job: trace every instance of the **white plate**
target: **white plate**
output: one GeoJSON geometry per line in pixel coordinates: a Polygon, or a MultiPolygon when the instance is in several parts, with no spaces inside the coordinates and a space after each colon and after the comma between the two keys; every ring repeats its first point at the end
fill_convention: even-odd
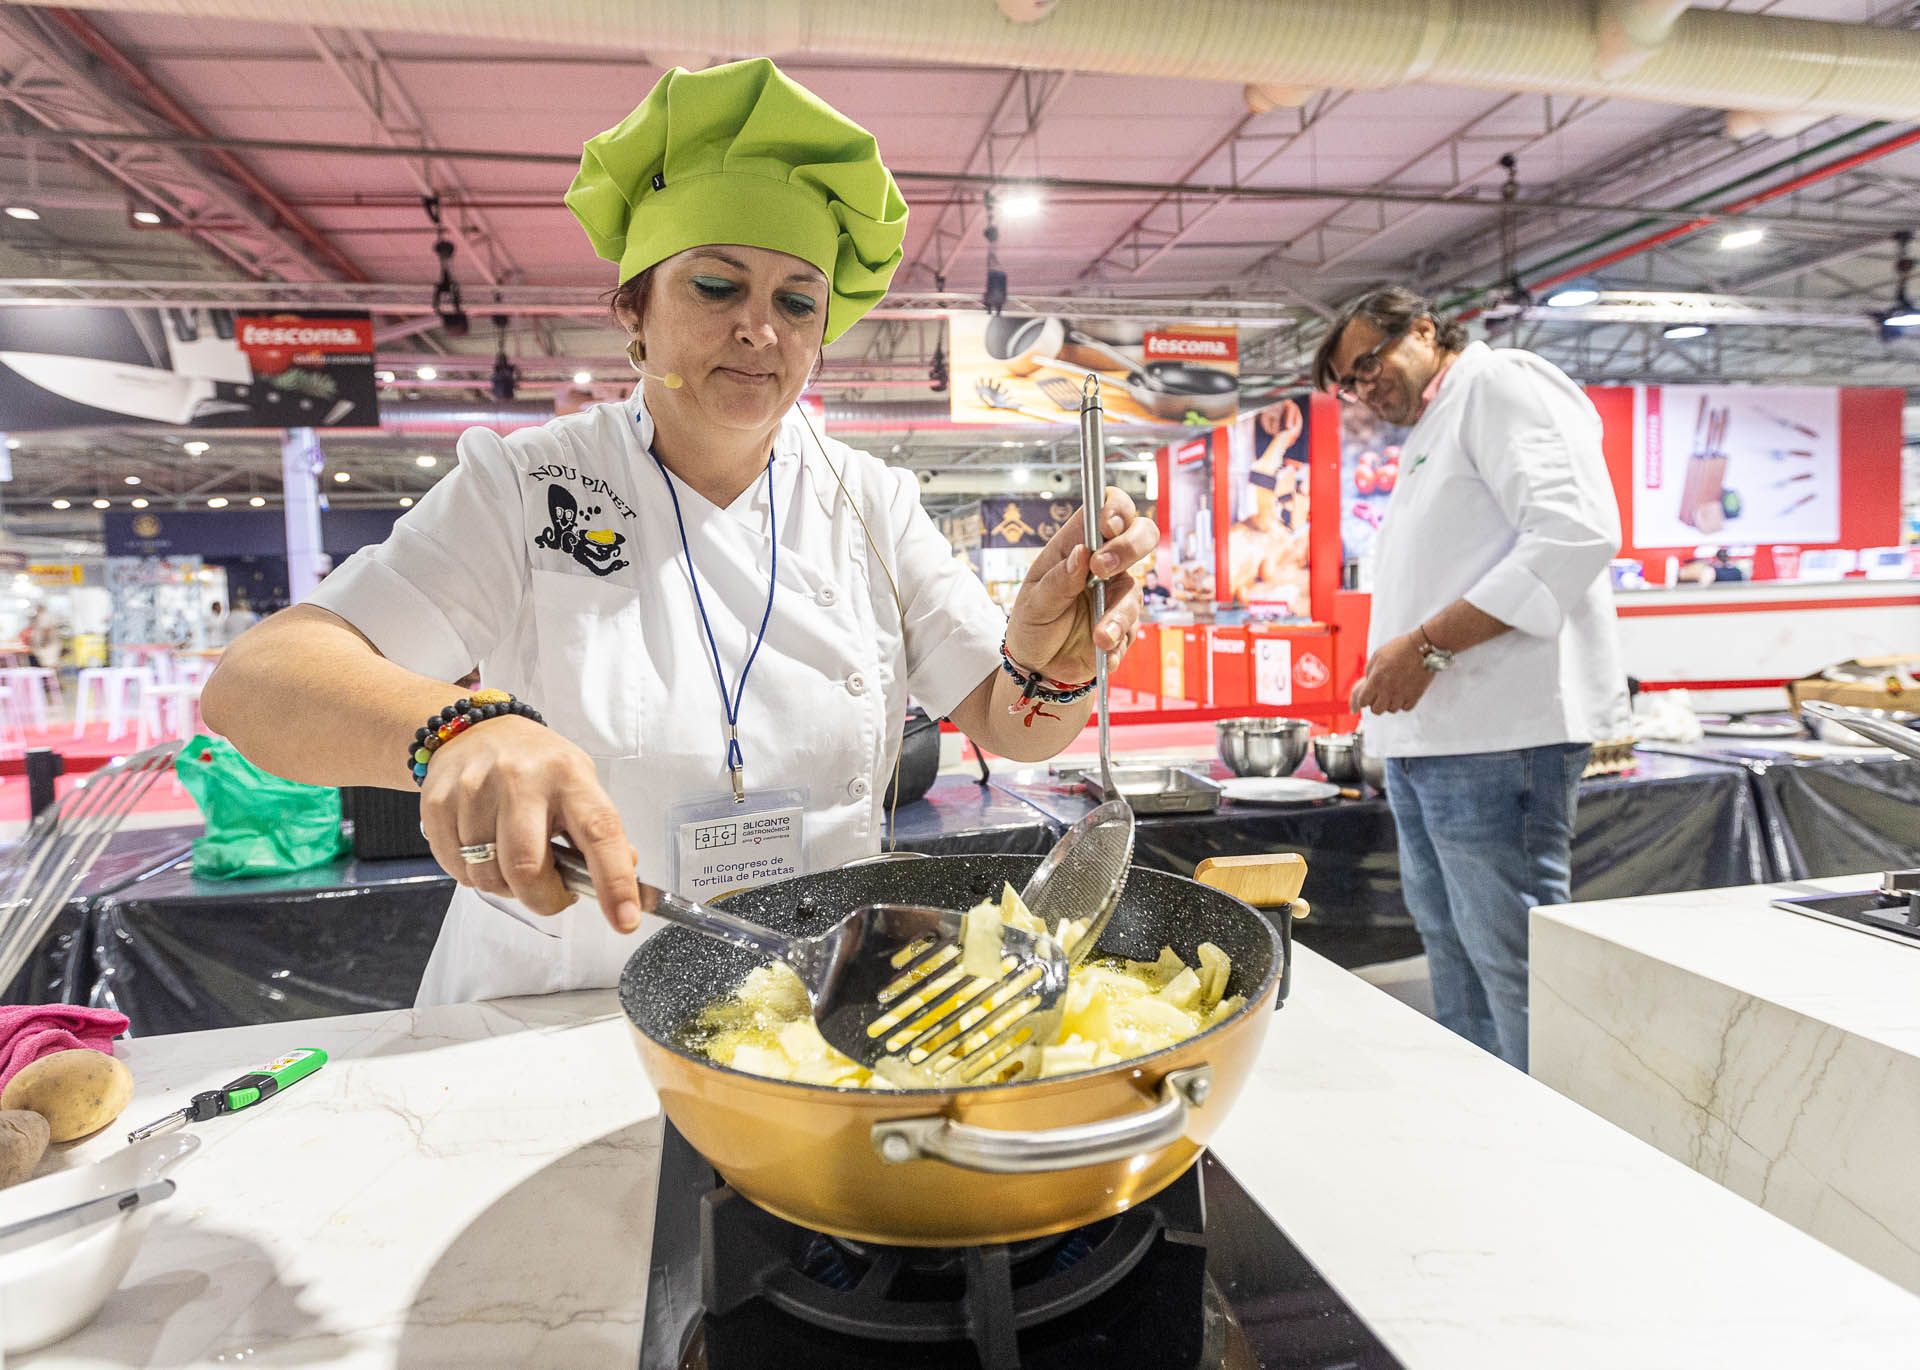
{"type": "Polygon", "coordinates": [[[1260,804],[1285,804],[1311,802],[1339,796],[1339,786],[1328,782],[1286,777],[1239,777],[1222,782],[1222,797],[1239,803],[1260,804]]]}
{"type": "Polygon", "coordinates": [[[1700,719],[1704,735],[1754,740],[1799,739],[1806,737],[1806,731],[1796,720],[1789,718],[1767,719],[1730,719],[1707,716],[1700,719]]]}

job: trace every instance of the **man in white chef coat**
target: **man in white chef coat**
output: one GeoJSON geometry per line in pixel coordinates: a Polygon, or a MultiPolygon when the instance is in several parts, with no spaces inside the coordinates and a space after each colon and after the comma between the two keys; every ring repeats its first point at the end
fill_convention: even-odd
{"type": "Polygon", "coordinates": [[[1630,716],[1606,569],[1620,542],[1619,516],[1602,453],[1600,418],[1582,390],[1554,365],[1526,351],[1468,343],[1462,326],[1438,319],[1427,301],[1408,288],[1386,287],[1363,296],[1336,319],[1314,362],[1315,384],[1410,430],[1376,547],[1368,662],[1351,704],[1365,715],[1366,750],[1387,759],[1388,799],[1396,820],[1405,897],[1427,950],[1437,1016],[1445,1025],[1524,1070],[1527,1062],[1528,911],[1570,900],[1570,848],[1579,780],[1594,742],[1625,735],[1630,716]]]}

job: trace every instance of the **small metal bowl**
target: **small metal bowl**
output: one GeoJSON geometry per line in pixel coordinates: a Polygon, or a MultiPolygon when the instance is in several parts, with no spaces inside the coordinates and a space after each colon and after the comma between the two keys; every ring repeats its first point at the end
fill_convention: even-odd
{"type": "Polygon", "coordinates": [[[1279,777],[1291,775],[1305,757],[1309,744],[1310,724],[1303,720],[1280,718],[1241,718],[1220,721],[1216,726],[1220,759],[1237,776],[1279,777]]]}
{"type": "Polygon", "coordinates": [[[1363,738],[1356,734],[1356,753],[1362,778],[1375,792],[1384,794],[1386,790],[1386,771],[1385,758],[1376,756],[1366,750],[1363,738]]]}
{"type": "Polygon", "coordinates": [[[1338,785],[1355,786],[1362,782],[1362,751],[1358,735],[1351,733],[1332,733],[1313,738],[1311,743],[1315,760],[1328,780],[1338,785]]]}

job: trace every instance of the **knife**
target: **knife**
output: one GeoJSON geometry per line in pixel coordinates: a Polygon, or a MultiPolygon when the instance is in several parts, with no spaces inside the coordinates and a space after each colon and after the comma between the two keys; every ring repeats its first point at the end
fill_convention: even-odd
{"type": "Polygon", "coordinates": [[[0,351],[0,361],[36,386],[75,403],[178,427],[210,414],[246,412],[250,406],[216,400],[217,386],[212,380],[179,375],[173,371],[97,359],[37,353],[0,351]]]}
{"type": "Polygon", "coordinates": [[[0,1255],[9,1254],[65,1233],[75,1231],[143,1204],[152,1204],[169,1197],[176,1189],[175,1181],[163,1179],[152,1183],[105,1195],[61,1209],[0,1226],[0,1255]]]}

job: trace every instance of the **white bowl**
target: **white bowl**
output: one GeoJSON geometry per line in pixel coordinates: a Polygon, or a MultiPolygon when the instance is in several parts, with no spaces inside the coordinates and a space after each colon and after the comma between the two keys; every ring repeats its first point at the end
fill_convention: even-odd
{"type": "MultiPolygon", "coordinates": [[[[91,1320],[118,1286],[135,1257],[156,1205],[144,1203],[113,1214],[87,1226],[0,1256],[0,1348],[9,1353],[31,1350],[64,1338],[91,1320]]],[[[134,1143],[90,1165],[62,1171],[0,1191],[0,1226],[152,1182],[200,1145],[199,1137],[178,1131],[134,1143]]]]}

